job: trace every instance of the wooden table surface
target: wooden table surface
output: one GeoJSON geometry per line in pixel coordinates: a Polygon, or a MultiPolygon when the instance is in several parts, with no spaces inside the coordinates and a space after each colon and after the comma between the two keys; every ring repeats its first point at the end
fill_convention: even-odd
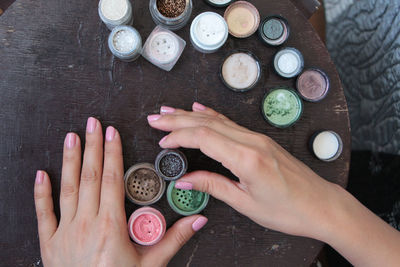
{"type": "MultiPolygon", "coordinates": [[[[86,120],[90,115],[99,118],[105,126],[112,125],[119,129],[123,140],[125,170],[136,162],[152,162],[159,151],[158,141],[165,134],[147,126],[146,115],[158,112],[161,104],[189,109],[193,101],[198,101],[216,109],[242,125],[270,136],[323,177],[343,186],[347,183],[350,155],[350,132],[347,106],[338,75],[325,47],[304,16],[289,0],[273,1],[253,0],[263,18],[266,14],[281,14],[287,18],[291,27],[291,35],[286,45],[298,48],[304,55],[306,67],[315,66],[324,69],[331,79],[331,91],[321,103],[305,103],[303,116],[295,126],[287,129],[275,129],[265,122],[260,112],[260,105],[263,95],[272,87],[279,85],[294,86],[294,79],[285,80],[277,76],[271,68],[271,60],[277,48],[265,47],[255,35],[245,39],[230,38],[218,53],[204,55],[194,50],[189,40],[189,25],[176,33],[188,42],[182,56],[171,72],[162,71],[142,58],[132,63],[124,63],[112,57],[106,43],[109,32],[98,18],[97,1],[69,0],[18,0],[0,18],[0,227],[0,266],[35,266],[41,264],[33,197],[33,187],[36,169],[45,169],[51,174],[55,202],[58,203],[63,140],[67,131],[76,131],[83,139],[86,120]],[[246,93],[234,93],[223,86],[217,74],[221,61],[231,49],[247,48],[259,57],[264,65],[262,81],[252,90],[246,93]],[[343,155],[333,163],[326,163],[315,159],[306,147],[309,137],[319,129],[332,129],[340,134],[344,143],[343,155]]],[[[209,218],[209,223],[189,241],[171,262],[170,266],[309,266],[324,244],[315,240],[287,235],[260,227],[225,204],[212,198],[203,213],[209,218]]],[[[155,26],[150,17],[147,1],[134,1],[134,25],[145,40],[155,26]]],[[[189,160],[189,170],[205,169],[219,172],[233,178],[229,171],[195,150],[184,150],[189,160]]],[[[168,226],[180,217],[169,208],[165,196],[154,206],[164,212],[168,226]]],[[[223,13],[223,9],[210,8],[202,1],[195,1],[192,17],[207,10],[223,13]]],[[[137,207],[126,200],[127,216],[137,207]]]]}

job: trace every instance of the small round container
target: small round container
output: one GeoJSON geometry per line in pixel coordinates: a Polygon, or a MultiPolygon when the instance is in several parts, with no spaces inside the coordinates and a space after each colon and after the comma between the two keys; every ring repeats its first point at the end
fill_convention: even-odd
{"type": "Polygon", "coordinates": [[[190,29],[190,39],[195,49],[201,52],[206,53],[212,53],[217,51],[220,47],[224,45],[228,37],[228,27],[223,17],[218,14],[214,12],[204,12],[195,17],[195,18],[192,22],[190,29]]]}
{"type": "Polygon", "coordinates": [[[322,100],[327,94],[329,90],[330,85],[328,76],[321,70],[314,68],[306,69],[302,74],[298,76],[296,84],[297,89],[300,95],[304,100],[312,102],[317,102],[322,100]]]}
{"type": "Polygon", "coordinates": [[[229,5],[236,0],[204,0],[206,3],[214,7],[220,8],[225,7],[229,5]]]}
{"type": "Polygon", "coordinates": [[[246,1],[237,1],[230,4],[226,10],[225,9],[224,17],[226,21],[228,26],[229,32],[232,36],[239,38],[245,38],[251,36],[255,32],[256,32],[260,22],[260,16],[258,11],[256,7],[250,3],[246,1]]]}
{"type": "Polygon", "coordinates": [[[276,15],[272,15],[265,18],[260,25],[258,29],[258,34],[260,38],[265,44],[273,46],[277,46],[281,45],[287,41],[290,32],[289,25],[286,19],[280,16],[276,15]]]}
{"type": "Polygon", "coordinates": [[[273,64],[274,64],[274,68],[278,75],[285,78],[292,78],[298,75],[302,70],[304,66],[304,60],[302,55],[299,50],[291,47],[287,47],[280,50],[275,54],[273,64]]]}
{"type": "Polygon", "coordinates": [[[311,137],[310,142],[310,146],[315,156],[320,160],[328,162],[336,160],[341,154],[343,149],[343,144],[342,140],[338,134],[333,131],[327,130],[329,131],[318,131],[311,137]]]}
{"type": "Polygon", "coordinates": [[[192,11],[193,5],[191,0],[177,0],[173,1],[159,0],[150,0],[149,5],[150,13],[153,20],[156,24],[173,31],[180,29],[186,25],[190,18],[192,11]]]}
{"type": "Polygon", "coordinates": [[[155,168],[159,176],[168,181],[179,179],[181,177],[186,173],[188,165],[186,156],[180,151],[175,149],[165,149],[158,154],[155,161],[155,168]]]}
{"type": "Polygon", "coordinates": [[[100,0],[98,7],[98,13],[101,19],[106,25],[109,30],[113,30],[114,27],[121,25],[132,25],[133,21],[132,6],[129,0],[100,0]]]}
{"type": "Polygon", "coordinates": [[[167,199],[170,206],[175,212],[179,214],[184,216],[188,216],[199,213],[207,206],[209,199],[209,194],[202,192],[194,190],[184,190],[175,188],[175,181],[171,181],[169,185],[167,191],[167,199]]]}
{"type": "Polygon", "coordinates": [[[158,175],[153,165],[149,163],[138,163],[129,168],[125,174],[124,181],[125,179],[125,193],[128,199],[135,204],[144,206],[146,205],[150,205],[158,201],[162,196],[166,189],[166,185],[165,180],[158,175]]]}
{"type": "Polygon", "coordinates": [[[258,59],[254,54],[249,51],[243,50],[236,50],[225,58],[221,66],[220,71],[220,76],[225,86],[232,90],[236,92],[244,92],[249,90],[253,88],[257,84],[260,79],[261,75],[261,65],[258,59]]]}
{"type": "Polygon", "coordinates": [[[271,90],[264,96],[261,107],[262,109],[262,113],[266,121],[268,122],[273,126],[280,128],[284,128],[288,127],[292,125],[300,119],[303,109],[303,105],[301,99],[298,95],[293,89],[286,87],[276,87],[271,90]]]}
{"type": "Polygon", "coordinates": [[[137,30],[130,26],[122,25],[124,26],[116,26],[112,31],[109,36],[108,40],[108,44],[109,48],[113,55],[120,59],[124,61],[133,61],[137,59],[140,55],[142,50],[142,40],[140,35],[137,30]]]}
{"type": "Polygon", "coordinates": [[[166,222],[164,216],[157,210],[153,208],[149,207],[143,207],[133,212],[129,219],[128,224],[128,228],[129,234],[132,240],[141,245],[148,246],[153,245],[159,242],[163,237],[166,231],[166,222]]]}

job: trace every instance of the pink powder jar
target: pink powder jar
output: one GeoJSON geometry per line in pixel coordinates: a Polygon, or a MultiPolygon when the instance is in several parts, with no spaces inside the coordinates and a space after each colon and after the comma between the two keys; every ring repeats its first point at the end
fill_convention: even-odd
{"type": "Polygon", "coordinates": [[[128,228],[129,234],[133,241],[134,241],[140,245],[148,246],[153,245],[159,242],[163,237],[166,231],[166,222],[164,216],[157,210],[153,208],[149,207],[143,207],[133,212],[129,219],[128,224],[128,228]]]}

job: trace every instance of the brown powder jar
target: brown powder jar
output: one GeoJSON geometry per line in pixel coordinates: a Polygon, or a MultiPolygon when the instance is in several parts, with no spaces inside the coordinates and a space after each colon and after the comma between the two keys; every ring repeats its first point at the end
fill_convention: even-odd
{"type": "Polygon", "coordinates": [[[185,26],[189,20],[192,12],[192,0],[150,0],[149,5],[150,12],[153,20],[157,25],[160,25],[170,30],[177,30],[185,26]]]}

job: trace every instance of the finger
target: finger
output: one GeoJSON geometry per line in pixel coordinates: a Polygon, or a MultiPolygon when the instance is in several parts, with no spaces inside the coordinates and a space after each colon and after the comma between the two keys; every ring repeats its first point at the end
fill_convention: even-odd
{"type": "Polygon", "coordinates": [[[101,125],[97,119],[90,117],[87,122],[85,147],[82,170],[79,191],[78,213],[85,215],[96,215],[98,211],[100,199],[100,188],[103,165],[103,139],[101,125]]]}
{"type": "Polygon", "coordinates": [[[41,244],[48,241],[53,235],[57,229],[57,220],[54,213],[51,186],[49,178],[46,172],[38,170],[36,176],[34,190],[34,197],[35,201],[36,213],[38,224],[38,229],[39,237],[41,244]]]}
{"type": "Polygon", "coordinates": [[[78,203],[79,181],[81,165],[81,151],[80,140],[78,136],[74,133],[68,133],[65,139],[64,144],[63,162],[62,169],[61,187],[60,198],[60,206],[61,216],[60,223],[69,223],[74,217],[76,213],[78,203]]]}
{"type": "Polygon", "coordinates": [[[101,185],[101,190],[100,213],[104,213],[113,214],[118,217],[125,216],[124,201],[123,159],[122,152],[122,148],[120,136],[116,129],[110,126],[106,129],[106,137],[104,155],[104,167],[101,185]]]}
{"type": "Polygon", "coordinates": [[[163,239],[158,243],[152,247],[147,251],[145,259],[145,263],[151,266],[165,266],[170,260],[181,248],[189,239],[207,223],[208,219],[201,215],[195,215],[186,217],[179,220],[167,231],[163,239]],[[159,255],[155,258],[154,255],[159,255]]]}
{"type": "Polygon", "coordinates": [[[238,182],[229,179],[219,174],[211,172],[205,171],[195,171],[187,174],[175,183],[175,187],[179,189],[188,190],[194,189],[195,190],[205,192],[211,195],[215,198],[220,200],[224,202],[238,211],[242,212],[247,202],[248,196],[247,192],[247,188],[238,182]]]}

